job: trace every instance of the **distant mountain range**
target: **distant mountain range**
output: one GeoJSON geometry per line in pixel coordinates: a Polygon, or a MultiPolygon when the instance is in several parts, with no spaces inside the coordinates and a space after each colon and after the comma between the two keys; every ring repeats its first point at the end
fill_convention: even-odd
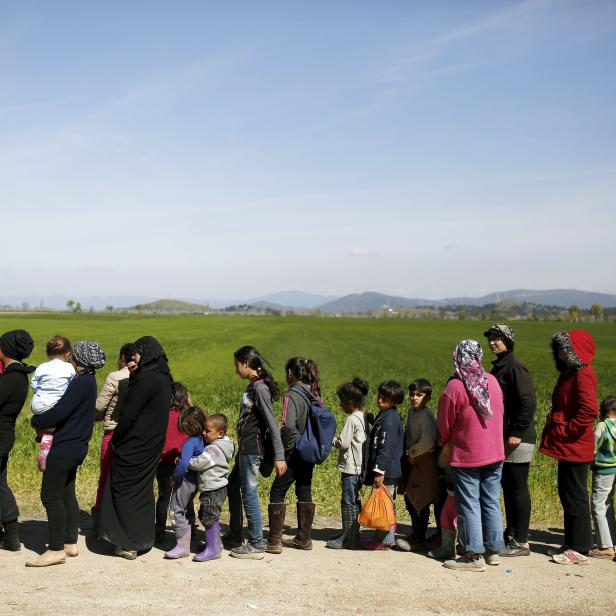
{"type": "Polygon", "coordinates": [[[232,300],[200,299],[182,297],[172,300],[163,300],[159,298],[144,296],[87,296],[81,297],[77,294],[71,297],[61,295],[40,297],[36,295],[0,297],[0,307],[6,306],[35,309],[42,307],[57,310],[65,309],[69,299],[80,303],[84,312],[90,309],[103,310],[108,306],[112,306],[116,309],[126,308],[163,301],[172,301],[188,302],[196,307],[208,307],[218,309],[233,305],[248,304],[261,308],[268,308],[280,310],[305,310],[318,309],[325,313],[342,314],[373,311],[387,306],[393,308],[413,308],[421,306],[429,306],[433,307],[459,305],[472,306],[480,306],[506,301],[540,304],[567,308],[573,304],[582,309],[588,309],[593,304],[600,304],[607,308],[616,307],[616,295],[571,289],[532,290],[522,289],[496,292],[479,297],[455,297],[436,300],[395,296],[374,292],[351,294],[341,297],[319,295],[293,290],[258,297],[232,300]]]}

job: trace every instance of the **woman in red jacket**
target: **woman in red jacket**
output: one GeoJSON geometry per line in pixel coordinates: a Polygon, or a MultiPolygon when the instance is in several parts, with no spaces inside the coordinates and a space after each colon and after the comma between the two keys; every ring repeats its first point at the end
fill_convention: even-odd
{"type": "Polygon", "coordinates": [[[593,337],[583,329],[557,332],[552,339],[552,347],[557,368],[560,374],[552,395],[552,409],[547,418],[542,437],[540,451],[544,454],[558,460],[558,492],[564,512],[564,526],[565,540],[563,549],[552,555],[552,560],[559,564],[589,564],[587,553],[593,548],[593,541],[587,484],[590,463],[594,461],[594,447],[593,424],[598,412],[597,381],[591,362],[596,351],[593,337]]]}

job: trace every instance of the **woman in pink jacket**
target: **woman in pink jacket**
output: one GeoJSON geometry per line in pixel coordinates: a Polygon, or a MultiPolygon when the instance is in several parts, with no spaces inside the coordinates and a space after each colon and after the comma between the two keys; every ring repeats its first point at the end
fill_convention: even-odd
{"type": "Polygon", "coordinates": [[[502,467],[505,456],[503,438],[503,420],[504,410],[502,390],[496,378],[485,371],[481,363],[483,356],[482,349],[476,340],[463,340],[456,347],[453,354],[455,373],[448,382],[438,402],[438,427],[442,445],[450,447],[449,463],[452,471],[458,515],[458,531],[464,554],[458,559],[445,561],[444,566],[450,569],[465,571],[485,571],[486,564],[499,565],[499,553],[504,547],[501,509],[499,499],[502,467]]]}
{"type": "Polygon", "coordinates": [[[584,330],[560,331],[552,337],[552,348],[559,376],[552,395],[552,408],[547,418],[542,437],[540,450],[543,454],[558,460],[558,492],[564,512],[564,546],[552,555],[552,560],[559,564],[589,564],[588,552],[593,548],[593,541],[587,484],[589,468],[594,459],[595,452],[593,425],[598,413],[597,380],[591,362],[595,353],[595,345],[592,336],[584,330]]]}

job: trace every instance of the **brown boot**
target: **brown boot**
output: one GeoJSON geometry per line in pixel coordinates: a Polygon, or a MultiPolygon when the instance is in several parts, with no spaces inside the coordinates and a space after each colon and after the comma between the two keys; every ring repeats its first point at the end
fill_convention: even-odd
{"type": "Polygon", "coordinates": [[[312,550],[311,532],[315,509],[315,504],[311,502],[297,502],[298,531],[296,537],[290,540],[283,540],[283,546],[290,547],[297,549],[308,550],[312,550]]]}
{"type": "Polygon", "coordinates": [[[282,531],[286,510],[286,505],[283,503],[271,503],[268,505],[269,527],[269,536],[264,550],[269,553],[278,554],[282,553],[282,531]]]}

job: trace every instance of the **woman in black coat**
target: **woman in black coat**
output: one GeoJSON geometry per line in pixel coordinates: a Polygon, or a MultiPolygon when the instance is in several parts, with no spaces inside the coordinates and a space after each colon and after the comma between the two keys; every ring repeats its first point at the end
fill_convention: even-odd
{"type": "Polygon", "coordinates": [[[34,371],[36,367],[24,365],[23,360],[29,356],[34,346],[33,341],[29,333],[23,330],[12,330],[0,336],[0,361],[4,367],[4,371],[0,376],[0,516],[1,532],[0,549],[12,551],[17,551],[21,549],[18,531],[18,522],[19,510],[13,493],[7,482],[7,468],[9,455],[15,441],[15,426],[16,420],[25,402],[28,392],[28,375],[34,371]]]}
{"type": "Polygon", "coordinates": [[[31,422],[34,427],[40,429],[55,428],[53,439],[47,458],[41,486],[41,501],[47,512],[49,535],[48,549],[37,558],[27,562],[25,566],[42,567],[64,563],[66,556],[75,557],[79,554],[77,545],[79,518],[79,507],[75,492],[76,471],[87,455],[89,441],[93,431],[97,390],[95,371],[105,365],[105,354],[101,347],[93,340],[82,340],[74,345],[70,357],[76,373],[69,383],[65,393],[52,408],[42,414],[33,416],[31,422]]]}
{"type": "Polygon", "coordinates": [[[536,407],[536,397],[533,382],[527,368],[514,354],[515,335],[511,327],[503,323],[492,325],[484,334],[488,340],[491,351],[496,355],[491,372],[497,379],[503,392],[504,404],[504,437],[506,458],[504,462],[501,481],[507,522],[507,527],[504,533],[506,546],[500,555],[509,557],[530,555],[528,536],[531,511],[531,499],[528,484],[529,467],[532,460],[536,437],[534,418],[536,407]]]}
{"type": "Polygon", "coordinates": [[[137,553],[149,550],[154,545],[155,525],[155,510],[153,483],[165,440],[173,387],[172,379],[164,350],[155,338],[147,336],[134,342],[137,352],[128,367],[132,370],[120,417],[111,442],[115,450],[109,478],[105,488],[99,522],[99,536],[116,546],[115,554],[130,560],[136,559],[137,553]]]}

